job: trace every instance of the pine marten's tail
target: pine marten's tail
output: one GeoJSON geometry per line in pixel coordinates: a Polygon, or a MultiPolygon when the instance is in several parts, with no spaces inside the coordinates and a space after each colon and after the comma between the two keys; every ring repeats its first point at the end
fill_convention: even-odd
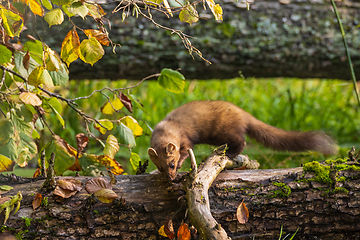
{"type": "Polygon", "coordinates": [[[257,142],[261,143],[265,146],[279,151],[294,151],[298,152],[305,151],[317,151],[322,153],[328,155],[336,154],[338,151],[338,147],[334,140],[323,132],[311,131],[306,132],[292,131],[287,131],[271,126],[252,117],[250,121],[248,122],[246,132],[249,137],[254,138],[257,142]]]}

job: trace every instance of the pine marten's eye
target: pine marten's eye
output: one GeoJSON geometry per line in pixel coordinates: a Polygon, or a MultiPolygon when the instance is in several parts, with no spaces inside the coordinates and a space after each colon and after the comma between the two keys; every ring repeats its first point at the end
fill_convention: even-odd
{"type": "Polygon", "coordinates": [[[174,169],[175,167],[174,163],[170,163],[169,166],[171,169],[174,169]]]}

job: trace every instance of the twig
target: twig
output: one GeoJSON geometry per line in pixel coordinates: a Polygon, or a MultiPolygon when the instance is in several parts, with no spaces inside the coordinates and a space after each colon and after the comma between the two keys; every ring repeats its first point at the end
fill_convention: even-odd
{"type": "Polygon", "coordinates": [[[358,89],[357,90],[356,78],[352,63],[350,54],[347,43],[345,34],[341,21],[339,14],[337,10],[336,4],[335,4],[334,0],[331,0],[332,5],[338,22],[343,40],[344,46],[345,48],[348,61],[351,74],[354,86],[354,89],[359,106],[360,106],[360,101],[358,89]]]}

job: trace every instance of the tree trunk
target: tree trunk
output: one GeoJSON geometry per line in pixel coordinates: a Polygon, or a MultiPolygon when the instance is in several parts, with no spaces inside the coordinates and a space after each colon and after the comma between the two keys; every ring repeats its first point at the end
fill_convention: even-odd
{"type": "MultiPolygon", "coordinates": [[[[303,168],[268,170],[222,171],[209,189],[210,208],[213,216],[216,220],[232,239],[247,239],[254,237],[258,239],[278,239],[282,225],[284,237],[287,233],[293,234],[299,228],[295,239],[358,239],[360,215],[360,189],[359,184],[360,174],[357,165],[345,170],[335,172],[331,170],[327,177],[310,172],[304,173],[303,168]],[[237,220],[236,213],[238,206],[243,200],[250,213],[249,221],[241,225],[237,220]],[[319,182],[327,179],[339,179],[330,185],[319,182]]],[[[176,190],[171,191],[167,182],[159,175],[139,175],[137,176],[118,176],[113,189],[121,198],[112,203],[105,204],[98,201],[90,203],[89,196],[84,188],[71,198],[63,199],[52,194],[42,192],[43,197],[47,197],[48,206],[42,205],[33,212],[32,203],[34,196],[42,186],[43,180],[20,184],[15,184],[8,181],[6,185],[12,185],[14,189],[3,195],[14,195],[20,190],[23,196],[20,209],[14,216],[12,212],[9,219],[2,228],[3,232],[21,236],[25,239],[166,239],[157,232],[167,219],[171,218],[174,225],[175,233],[182,221],[187,222],[185,198],[182,191],[176,190]],[[27,227],[24,218],[32,219],[27,227]]],[[[83,183],[92,178],[87,177],[77,177],[83,183]]]]}
{"type": "MultiPolygon", "coordinates": [[[[197,10],[201,12],[201,16],[210,20],[201,20],[191,25],[179,22],[177,12],[174,18],[169,18],[153,10],[152,15],[155,21],[162,25],[178,29],[197,39],[190,39],[193,45],[202,52],[204,58],[208,59],[213,64],[209,65],[194,54],[195,60],[190,56],[179,37],[169,32],[156,27],[143,17],[137,18],[130,16],[121,22],[122,12],[111,13],[118,3],[102,6],[110,12],[105,16],[111,23],[110,36],[115,43],[119,43],[123,46],[116,50],[117,54],[112,54],[112,47],[106,47],[107,54],[93,67],[78,60],[70,65],[70,75],[72,79],[97,78],[122,79],[140,79],[151,74],[159,72],[163,68],[181,69],[182,73],[189,79],[231,78],[240,76],[239,71],[246,77],[272,77],[329,78],[350,79],[350,73],[338,24],[330,2],[326,0],[322,1],[310,1],[294,0],[287,4],[283,4],[276,0],[255,0],[248,11],[240,1],[233,0],[215,0],[222,6],[224,21],[216,22],[209,9],[204,12],[202,4],[197,5],[197,10]]],[[[336,1],[338,8],[347,36],[356,74],[360,75],[360,54],[359,47],[360,31],[355,27],[359,24],[360,16],[360,3],[356,1],[336,1]]],[[[73,28],[73,24],[64,22],[61,28],[54,26],[47,30],[47,23],[38,24],[38,32],[42,39],[57,38],[50,41],[50,46],[60,51],[61,43],[67,32],[73,28]]],[[[74,18],[75,23],[83,29],[95,27],[91,19],[84,21],[80,18],[74,18]]],[[[86,36],[79,35],[82,39],[86,36]]]]}

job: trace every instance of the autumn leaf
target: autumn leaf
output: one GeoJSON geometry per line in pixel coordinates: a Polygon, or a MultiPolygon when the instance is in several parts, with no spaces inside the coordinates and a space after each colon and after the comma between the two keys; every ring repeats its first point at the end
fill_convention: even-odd
{"type": "Polygon", "coordinates": [[[85,5],[88,9],[89,10],[88,15],[92,16],[95,19],[100,19],[105,15],[107,14],[105,12],[99,4],[89,3],[85,2],[85,5]]]}
{"type": "Polygon", "coordinates": [[[126,116],[118,120],[122,123],[127,127],[132,130],[133,134],[135,137],[140,136],[142,135],[143,131],[142,127],[141,127],[135,119],[131,116],[126,116]]]}
{"type": "MultiPolygon", "coordinates": [[[[77,147],[77,149],[78,155],[81,154],[86,147],[89,142],[89,138],[83,133],[80,133],[76,135],[77,147]]],[[[76,156],[78,157],[80,156],[76,156]]]]}
{"type": "Polygon", "coordinates": [[[30,92],[21,92],[19,96],[20,100],[27,104],[29,104],[33,106],[40,106],[42,104],[42,100],[34,93],[30,92]]]}
{"type": "Polygon", "coordinates": [[[106,155],[113,159],[114,159],[115,155],[119,150],[119,145],[116,137],[112,135],[109,135],[107,138],[104,150],[103,151],[104,155],[106,155]]]}
{"type": "Polygon", "coordinates": [[[0,19],[2,19],[2,26],[6,33],[10,37],[15,37],[13,36],[19,37],[20,33],[23,29],[24,25],[24,21],[22,17],[18,14],[10,10],[4,9],[0,4],[0,19]]]}
{"type": "Polygon", "coordinates": [[[103,119],[98,121],[102,124],[101,125],[98,124],[99,123],[94,122],[94,128],[98,130],[100,133],[105,134],[106,132],[107,131],[112,130],[113,126],[113,123],[107,119],[103,119]],[[101,126],[102,125],[103,125],[103,127],[101,126]]]}
{"type": "Polygon", "coordinates": [[[199,16],[198,13],[193,5],[188,4],[188,5],[183,8],[180,13],[179,16],[180,21],[191,24],[197,22],[199,20],[199,16]]]}
{"type": "Polygon", "coordinates": [[[207,3],[214,16],[216,20],[223,20],[222,13],[223,15],[223,11],[220,5],[219,4],[215,4],[214,0],[206,0],[207,3]]]}
{"type": "Polygon", "coordinates": [[[115,111],[119,110],[124,106],[121,101],[120,99],[115,96],[113,100],[111,102],[107,101],[101,108],[101,111],[105,114],[112,115],[115,111]]]}
{"type": "Polygon", "coordinates": [[[109,157],[105,155],[101,155],[97,157],[97,159],[101,164],[110,168],[111,168],[111,172],[115,175],[120,175],[124,172],[123,168],[116,160],[109,157]]]}
{"type": "Polygon", "coordinates": [[[80,56],[79,54],[80,59],[87,63],[91,64],[93,67],[94,63],[95,63],[102,58],[105,53],[103,48],[97,39],[93,37],[88,38],[90,39],[86,39],[81,42],[80,47],[80,56]]]}
{"type": "Polygon", "coordinates": [[[68,66],[79,57],[80,51],[80,42],[79,37],[76,31],[77,30],[73,30],[69,31],[62,43],[61,54],[61,58],[68,66]]]}
{"type": "Polygon", "coordinates": [[[112,189],[112,185],[111,185],[110,181],[109,181],[105,178],[101,177],[97,177],[97,178],[92,179],[86,182],[85,184],[85,188],[89,194],[95,193],[101,189],[112,189]]]}
{"type": "Polygon", "coordinates": [[[44,14],[44,10],[39,3],[35,0],[26,0],[26,4],[29,6],[31,11],[35,14],[42,17],[44,14]]]}
{"type": "Polygon", "coordinates": [[[44,19],[49,25],[49,27],[53,26],[54,25],[60,25],[64,20],[63,12],[62,12],[60,8],[55,8],[45,14],[44,19]]]}
{"type": "Polygon", "coordinates": [[[166,225],[162,225],[158,231],[159,235],[166,237],[167,237],[167,235],[164,230],[165,226],[166,225]]]}
{"type": "Polygon", "coordinates": [[[85,29],[84,32],[87,36],[88,38],[93,37],[97,39],[102,45],[109,46],[110,42],[110,41],[107,34],[99,30],[91,29],[85,29]]]}
{"type": "Polygon", "coordinates": [[[237,210],[236,217],[237,215],[237,220],[238,220],[240,224],[244,224],[248,221],[249,215],[249,213],[247,207],[246,207],[244,202],[242,201],[238,207],[237,210]]]}
{"type": "Polygon", "coordinates": [[[175,233],[174,231],[172,219],[168,218],[165,223],[164,227],[164,231],[168,238],[170,239],[174,239],[175,237],[175,233]]]}
{"type": "Polygon", "coordinates": [[[74,179],[63,179],[57,181],[57,185],[54,191],[53,192],[54,194],[59,196],[63,198],[69,198],[74,195],[79,191],[81,191],[82,187],[82,183],[78,180],[74,179]]]}
{"type": "Polygon", "coordinates": [[[10,159],[9,158],[5,156],[0,154],[0,172],[9,172],[13,171],[15,163],[15,162],[10,159]]]}
{"type": "Polygon", "coordinates": [[[30,85],[37,86],[41,84],[43,84],[50,87],[53,86],[54,86],[53,83],[52,79],[48,71],[42,66],[38,66],[31,72],[28,78],[28,81],[30,85]]]}
{"type": "Polygon", "coordinates": [[[41,169],[39,168],[37,168],[33,175],[33,178],[35,178],[41,175],[41,169]]]}
{"type": "Polygon", "coordinates": [[[118,198],[118,195],[111,189],[110,189],[103,188],[93,194],[98,198],[98,200],[104,203],[111,203],[114,199],[118,198]]]}
{"type": "Polygon", "coordinates": [[[24,68],[28,71],[29,70],[30,62],[30,54],[28,50],[24,56],[23,60],[23,64],[24,68]]]}
{"type": "Polygon", "coordinates": [[[132,110],[132,103],[130,99],[124,94],[121,91],[120,94],[120,99],[122,103],[130,113],[134,112],[132,110]]]}
{"type": "Polygon", "coordinates": [[[42,199],[42,195],[39,193],[38,192],[35,196],[34,201],[33,199],[32,205],[34,210],[38,208],[41,204],[42,199]]]}
{"type": "Polygon", "coordinates": [[[190,240],[191,238],[191,236],[189,228],[187,224],[186,223],[182,223],[179,228],[177,234],[177,240],[190,240]]]}

